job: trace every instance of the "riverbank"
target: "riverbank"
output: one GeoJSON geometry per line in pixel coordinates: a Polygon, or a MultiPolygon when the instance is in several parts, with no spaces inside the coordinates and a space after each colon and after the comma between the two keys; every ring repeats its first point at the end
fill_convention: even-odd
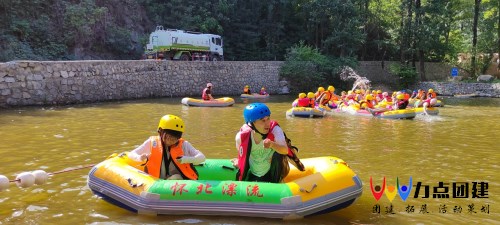
{"type": "Polygon", "coordinates": [[[477,83],[455,82],[420,82],[415,84],[413,88],[414,90],[419,89],[427,90],[432,88],[436,92],[440,95],[444,96],[467,97],[487,97],[500,98],[500,83],[477,83]]]}

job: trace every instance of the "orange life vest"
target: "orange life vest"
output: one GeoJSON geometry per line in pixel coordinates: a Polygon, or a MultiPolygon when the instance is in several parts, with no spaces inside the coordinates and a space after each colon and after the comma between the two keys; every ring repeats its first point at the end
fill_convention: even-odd
{"type": "Polygon", "coordinates": [[[360,108],[373,108],[373,105],[371,101],[367,101],[363,100],[358,104],[360,104],[360,108]],[[365,105],[367,106],[362,106],[365,105]]]}
{"type": "Polygon", "coordinates": [[[324,93],[324,96],[322,102],[321,101],[320,105],[324,105],[328,104],[332,97],[332,93],[330,91],[326,91],[322,93],[324,93]]]}
{"type": "MultiPolygon", "coordinates": [[[[161,170],[163,155],[163,148],[162,143],[159,136],[151,136],[151,154],[147,163],[145,170],[151,175],[159,179],[161,170]]],[[[182,164],[178,162],[177,158],[184,155],[182,147],[184,140],[181,138],[175,146],[171,146],[169,150],[170,154],[170,160],[181,174],[184,179],[197,180],[198,178],[198,174],[196,170],[192,164],[182,164]]],[[[169,168],[166,168],[167,173],[169,168]]]]}
{"type": "Polygon", "coordinates": [[[323,92],[319,92],[319,91],[315,93],[315,98],[319,100],[319,99],[321,96],[323,92]]]}

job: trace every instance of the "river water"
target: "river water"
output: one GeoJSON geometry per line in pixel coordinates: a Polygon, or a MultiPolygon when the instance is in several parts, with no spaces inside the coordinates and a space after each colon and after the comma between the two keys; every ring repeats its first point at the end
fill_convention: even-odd
{"type": "MultiPolygon", "coordinates": [[[[286,118],[285,113],[290,106],[294,96],[273,96],[266,101],[272,112],[272,119],[277,120],[300,151],[301,158],[331,155],[344,159],[363,181],[364,187],[362,197],[348,208],[328,214],[292,221],[239,217],[193,216],[150,216],[138,215],[108,203],[93,195],[86,184],[89,168],[53,175],[46,184],[21,189],[12,184],[9,189],[0,193],[0,224],[236,224],[240,225],[275,224],[500,224],[500,177],[499,173],[500,149],[498,142],[500,135],[500,99],[475,98],[471,99],[444,98],[445,107],[441,108],[439,116],[418,116],[413,120],[391,120],[336,114],[319,119],[286,118]],[[385,195],[378,202],[370,190],[370,177],[375,185],[381,185],[384,177],[388,186],[395,186],[397,177],[405,185],[412,178],[413,188],[409,197],[404,202],[398,195],[391,203],[385,195]],[[448,198],[441,198],[435,193],[449,193],[448,198]],[[420,184],[419,195],[415,197],[416,185],[420,184]]],[[[165,114],[175,114],[183,117],[187,129],[184,137],[209,158],[234,158],[237,153],[234,146],[234,136],[243,122],[242,111],[248,101],[237,98],[235,106],[224,108],[203,108],[182,106],[179,98],[141,100],[56,107],[29,107],[0,110],[0,173],[12,179],[20,172],[40,169],[51,172],[97,163],[103,160],[112,153],[132,150],[154,133],[160,117],[165,114]]]]}

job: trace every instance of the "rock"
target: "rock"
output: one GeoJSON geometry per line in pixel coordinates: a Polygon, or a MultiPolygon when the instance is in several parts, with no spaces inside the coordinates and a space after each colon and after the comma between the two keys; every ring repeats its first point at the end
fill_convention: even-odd
{"type": "Polygon", "coordinates": [[[449,81],[454,82],[458,82],[463,80],[463,76],[453,76],[455,77],[451,77],[449,80],[449,81]]]}
{"type": "Polygon", "coordinates": [[[478,75],[477,81],[480,82],[490,82],[494,80],[494,77],[491,75],[480,75],[479,77],[478,75]]]}
{"type": "Polygon", "coordinates": [[[280,94],[289,94],[290,92],[288,87],[286,86],[285,86],[281,88],[280,94]]]}

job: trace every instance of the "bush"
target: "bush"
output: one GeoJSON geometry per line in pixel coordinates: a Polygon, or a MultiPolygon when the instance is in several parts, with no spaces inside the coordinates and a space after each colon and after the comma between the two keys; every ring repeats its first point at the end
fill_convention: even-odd
{"type": "Polygon", "coordinates": [[[400,89],[404,89],[409,87],[415,84],[417,76],[417,72],[415,68],[407,65],[395,64],[391,64],[389,69],[393,75],[397,76],[398,77],[400,89]]]}
{"type": "Polygon", "coordinates": [[[356,64],[354,59],[350,58],[330,58],[320,53],[318,49],[304,44],[304,42],[300,42],[287,50],[287,53],[285,57],[285,62],[280,71],[280,75],[285,78],[290,82],[292,92],[301,92],[311,90],[316,90],[317,86],[332,85],[340,85],[339,73],[344,65],[348,65],[352,66],[356,64]]]}

